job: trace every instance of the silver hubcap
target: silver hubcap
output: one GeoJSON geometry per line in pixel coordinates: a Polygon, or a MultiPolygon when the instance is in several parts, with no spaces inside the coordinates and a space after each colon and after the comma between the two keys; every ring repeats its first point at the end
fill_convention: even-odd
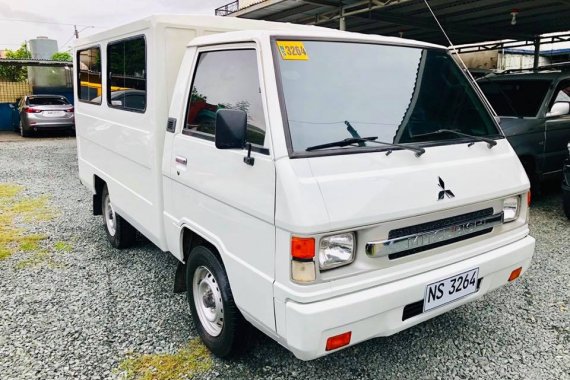
{"type": "Polygon", "coordinates": [[[205,266],[200,266],[195,270],[193,278],[193,295],[195,307],[199,318],[202,325],[209,335],[214,336],[218,336],[222,331],[224,319],[222,296],[216,279],[210,271],[205,266]]]}
{"type": "Polygon", "coordinates": [[[117,223],[116,216],[115,212],[110,202],[110,198],[108,193],[107,193],[105,198],[104,205],[104,210],[103,210],[105,217],[106,225],[110,235],[115,237],[117,223]]]}

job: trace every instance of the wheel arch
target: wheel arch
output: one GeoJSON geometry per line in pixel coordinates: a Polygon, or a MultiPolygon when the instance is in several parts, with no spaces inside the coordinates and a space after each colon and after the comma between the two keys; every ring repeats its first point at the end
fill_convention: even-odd
{"type": "Polygon", "coordinates": [[[186,265],[188,261],[188,257],[193,247],[199,245],[203,245],[209,248],[217,257],[221,265],[225,268],[224,262],[220,253],[220,249],[215,245],[201,235],[192,230],[187,226],[183,226],[181,233],[181,248],[183,256],[183,261],[179,261],[175,275],[174,288],[174,292],[177,293],[185,292],[187,290],[186,283],[186,265]]]}

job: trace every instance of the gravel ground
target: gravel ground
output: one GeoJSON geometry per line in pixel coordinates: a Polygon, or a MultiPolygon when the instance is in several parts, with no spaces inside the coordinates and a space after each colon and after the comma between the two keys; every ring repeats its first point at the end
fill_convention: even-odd
{"type": "MultiPolygon", "coordinates": [[[[107,243],[100,218],[91,216],[91,196],[78,181],[75,142],[74,138],[37,138],[19,142],[8,142],[0,144],[0,183],[15,183],[25,187],[22,197],[49,196],[49,205],[58,215],[48,221],[25,224],[28,229],[49,236],[40,244],[43,249],[52,252],[49,261],[20,268],[19,263],[35,253],[18,252],[0,263],[0,379],[92,379],[121,377],[122,373],[115,368],[131,353],[174,353],[198,335],[187,312],[185,296],[171,293],[177,260],[141,238],[133,249],[117,252],[107,243]],[[59,241],[72,247],[67,253],[55,249],[59,241]]],[[[491,379],[570,379],[570,222],[561,214],[561,193],[554,187],[531,208],[531,233],[537,240],[537,247],[532,267],[523,278],[475,302],[391,337],[373,340],[311,362],[302,362],[270,339],[260,335],[247,356],[232,361],[204,358],[197,359],[209,363],[207,370],[188,374],[196,378],[330,378],[491,379]]]]}

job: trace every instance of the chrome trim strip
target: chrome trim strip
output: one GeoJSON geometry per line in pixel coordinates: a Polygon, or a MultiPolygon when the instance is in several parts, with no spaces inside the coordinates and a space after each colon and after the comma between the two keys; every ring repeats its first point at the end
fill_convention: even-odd
{"type": "Polygon", "coordinates": [[[503,212],[482,218],[474,219],[464,222],[446,227],[387,240],[367,242],[365,248],[366,252],[369,257],[381,257],[446,241],[494,227],[503,223],[503,212]]]}

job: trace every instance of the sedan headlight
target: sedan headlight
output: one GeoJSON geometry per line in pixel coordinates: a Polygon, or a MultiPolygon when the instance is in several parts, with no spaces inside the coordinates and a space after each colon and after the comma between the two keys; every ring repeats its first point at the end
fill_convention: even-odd
{"type": "Polygon", "coordinates": [[[505,199],[503,203],[503,222],[505,223],[513,221],[517,219],[519,215],[520,207],[520,196],[510,197],[505,199]]]}
{"type": "Polygon", "coordinates": [[[330,269],[349,264],[354,260],[355,242],[355,238],[354,233],[341,233],[343,234],[334,235],[321,238],[319,246],[319,252],[318,256],[320,268],[324,270],[330,269]]]}

